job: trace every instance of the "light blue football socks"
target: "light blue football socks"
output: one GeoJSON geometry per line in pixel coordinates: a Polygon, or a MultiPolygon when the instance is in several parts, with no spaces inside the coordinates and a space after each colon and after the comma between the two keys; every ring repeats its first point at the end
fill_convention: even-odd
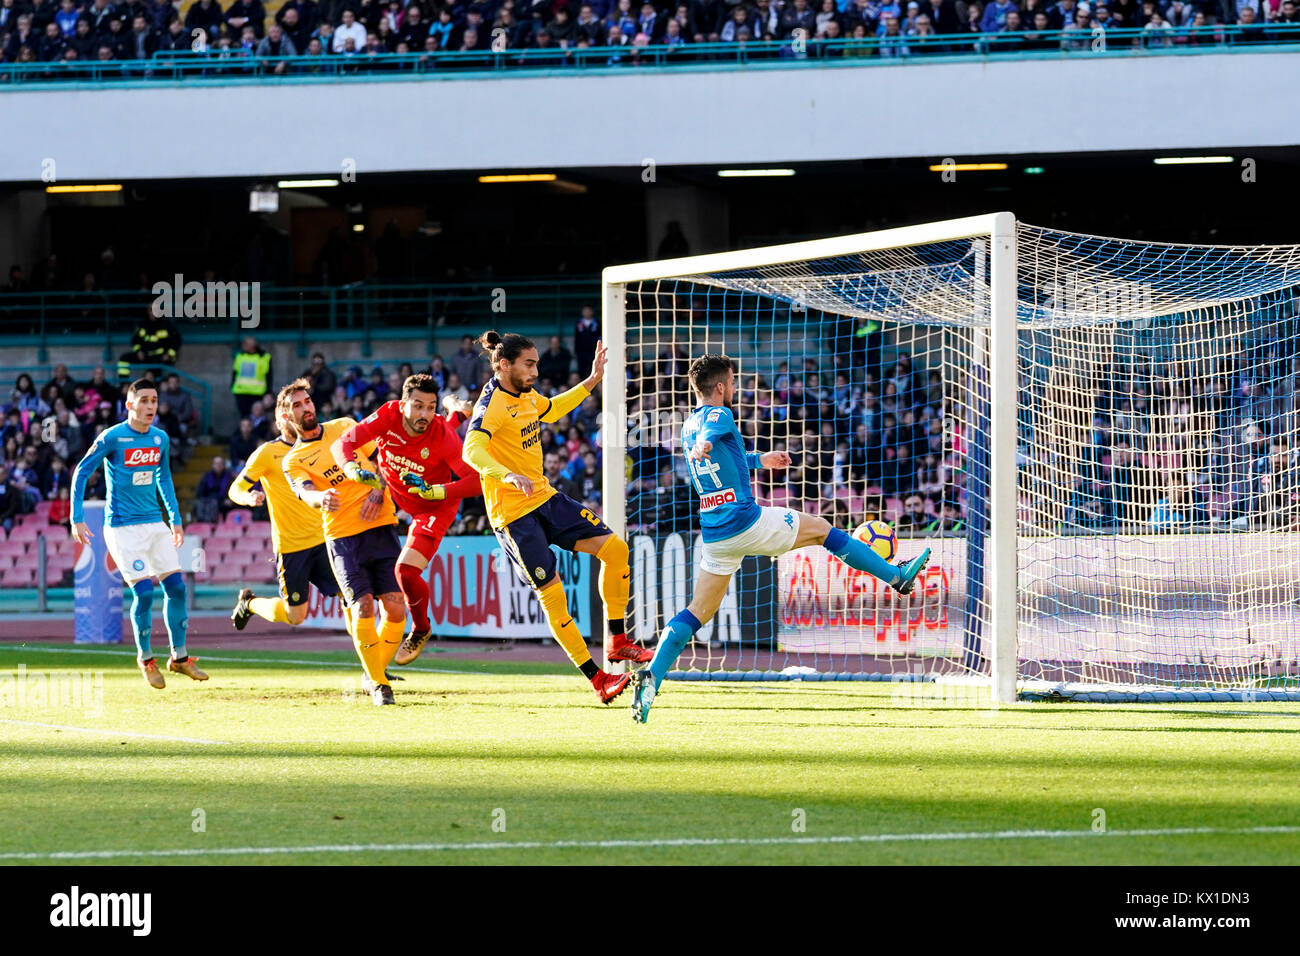
{"type": "Polygon", "coordinates": [[[162,580],[164,591],[164,618],[171,648],[172,659],[183,660],[187,657],[186,641],[188,620],[186,604],[186,587],[183,575],[179,570],[162,580]]]}
{"type": "Polygon", "coordinates": [[[138,661],[143,662],[152,657],[151,644],[151,617],[154,586],[152,579],[146,578],[131,584],[133,599],[131,610],[131,617],[134,639],[137,649],[138,661]]]}
{"type": "Polygon", "coordinates": [[[825,540],[824,547],[854,569],[868,573],[891,586],[897,584],[900,579],[899,569],[881,557],[866,544],[839,529],[832,529],[825,540]]]}
{"type": "Polygon", "coordinates": [[[657,648],[648,669],[654,676],[656,690],[687,645],[701,626],[701,622],[688,610],[682,610],[672,618],[661,634],[657,648]]]}

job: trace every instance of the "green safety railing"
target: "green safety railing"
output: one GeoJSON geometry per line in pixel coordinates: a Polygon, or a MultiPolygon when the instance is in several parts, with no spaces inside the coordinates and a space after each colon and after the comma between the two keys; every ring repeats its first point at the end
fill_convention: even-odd
{"type": "MultiPolygon", "coordinates": [[[[361,342],[363,355],[369,356],[372,340],[453,335],[462,330],[476,335],[485,328],[500,327],[532,334],[570,334],[584,304],[600,308],[600,279],[596,276],[556,278],[489,279],[437,284],[364,282],[338,287],[301,287],[260,284],[256,317],[250,319],[229,308],[216,308],[217,297],[203,301],[203,314],[172,318],[185,342],[235,344],[248,334],[271,340],[295,339],[303,356],[310,340],[346,339],[361,342]]],[[[49,349],[64,345],[100,344],[105,361],[115,361],[157,297],[151,291],[0,293],[0,326],[3,346],[37,347],[41,363],[49,360],[49,349]]]]}
{"type": "Polygon", "coordinates": [[[568,47],[398,53],[331,54],[318,56],[258,57],[245,50],[160,51],[150,60],[18,62],[0,65],[0,81],[22,86],[67,82],[154,84],[190,79],[223,83],[360,79],[458,78],[512,70],[564,71],[622,69],[630,67],[723,69],[750,66],[816,66],[927,61],[935,57],[987,58],[1000,57],[1028,58],[1211,52],[1252,52],[1300,42],[1300,24],[1264,23],[1250,26],[1217,25],[1160,30],[1091,28],[1014,32],[791,39],[732,42],[630,45],[621,47],[568,47]]]}

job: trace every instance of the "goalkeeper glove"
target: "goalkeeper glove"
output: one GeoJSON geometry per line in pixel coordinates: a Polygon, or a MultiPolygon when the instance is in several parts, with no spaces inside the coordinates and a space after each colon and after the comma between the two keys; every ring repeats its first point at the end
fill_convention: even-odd
{"type": "Polygon", "coordinates": [[[409,492],[430,501],[444,500],[446,495],[444,484],[427,484],[422,477],[410,472],[405,472],[398,476],[409,492]]]}
{"type": "Polygon", "coordinates": [[[379,476],[373,472],[361,468],[357,462],[351,460],[345,464],[343,469],[345,476],[351,480],[368,486],[381,491],[383,486],[379,476]]]}

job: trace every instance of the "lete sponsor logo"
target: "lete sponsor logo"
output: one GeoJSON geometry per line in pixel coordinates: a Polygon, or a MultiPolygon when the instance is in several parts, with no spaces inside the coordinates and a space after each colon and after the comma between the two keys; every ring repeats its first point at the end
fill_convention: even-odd
{"type": "Polygon", "coordinates": [[[149,448],[142,448],[138,447],[126,450],[124,457],[124,466],[129,467],[139,467],[158,466],[161,461],[161,449],[157,447],[149,448]]]}

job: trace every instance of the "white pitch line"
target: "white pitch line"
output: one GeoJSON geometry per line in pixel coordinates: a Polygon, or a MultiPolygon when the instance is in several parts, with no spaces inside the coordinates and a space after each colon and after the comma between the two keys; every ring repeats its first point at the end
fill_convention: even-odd
{"type": "Polygon", "coordinates": [[[142,733],[100,728],[92,728],[58,724],[0,718],[0,723],[49,729],[137,738],[209,745],[228,745],[229,741],[214,740],[142,733]]]}
{"type": "MultiPolygon", "coordinates": [[[[360,664],[349,662],[317,661],[300,659],[226,657],[213,654],[202,654],[202,660],[207,661],[251,663],[266,663],[302,665],[306,666],[360,669],[360,664]]],[[[58,646],[0,644],[0,650],[27,650],[39,653],[96,654],[136,657],[135,651],[110,649],[58,647],[58,646]]],[[[478,676],[496,676],[485,672],[404,666],[400,670],[427,673],[478,676]]]]}
{"type": "Polygon", "coordinates": [[[263,855],[306,853],[436,852],[551,849],[645,849],[697,847],[854,844],[859,845],[905,842],[929,842],[1022,839],[1102,839],[1124,837],[1159,837],[1213,835],[1287,834],[1300,833],[1300,825],[1239,828],[1197,827],[1096,832],[1089,830],[1018,830],[983,832],[915,833],[755,838],[686,838],[651,840],[537,841],[460,843],[361,844],[144,850],[60,851],[46,853],[0,852],[0,860],[58,860],[263,855]]]}

